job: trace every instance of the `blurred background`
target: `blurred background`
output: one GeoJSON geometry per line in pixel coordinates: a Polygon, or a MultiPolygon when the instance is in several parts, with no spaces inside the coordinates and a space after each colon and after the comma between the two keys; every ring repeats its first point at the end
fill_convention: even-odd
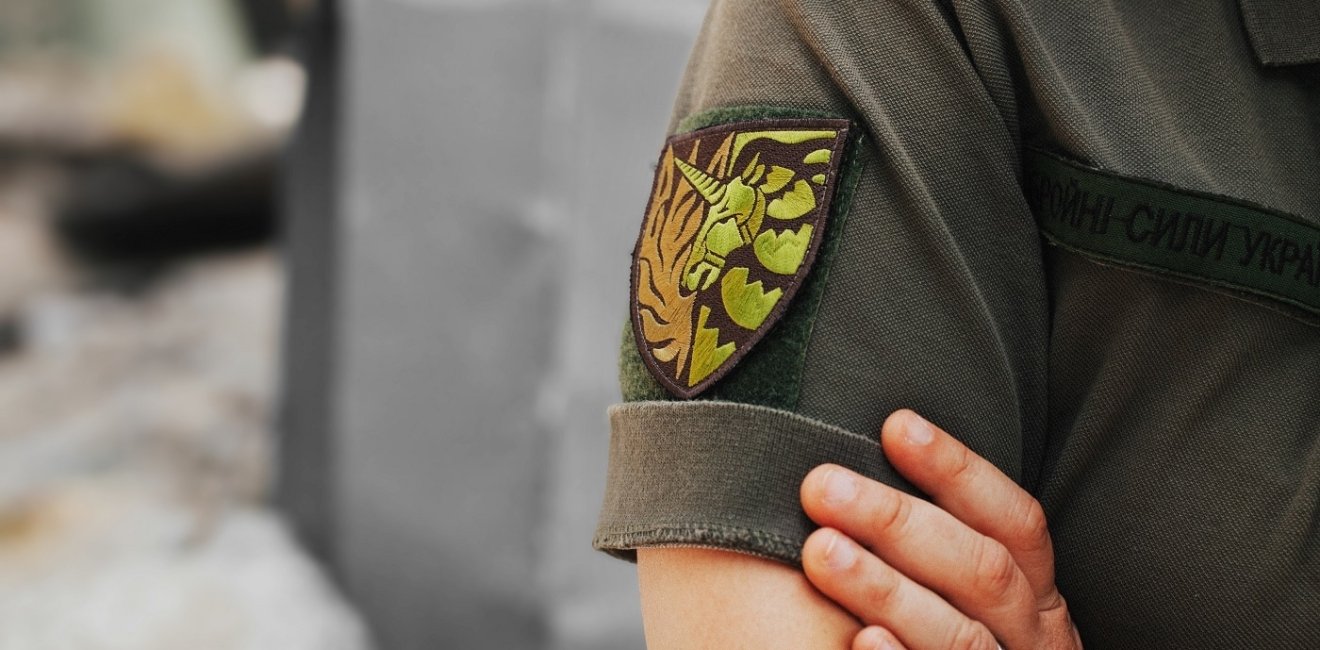
{"type": "Polygon", "coordinates": [[[634,567],[591,551],[589,542],[605,479],[606,406],[617,399],[615,362],[626,309],[629,256],[681,70],[705,10],[705,0],[3,0],[0,4],[0,650],[333,650],[471,648],[642,648],[634,567]]]}

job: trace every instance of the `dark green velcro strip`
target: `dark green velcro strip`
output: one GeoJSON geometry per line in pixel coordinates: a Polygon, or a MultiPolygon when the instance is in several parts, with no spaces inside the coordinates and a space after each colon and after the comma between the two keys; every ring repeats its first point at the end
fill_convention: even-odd
{"type": "MultiPolygon", "coordinates": [[[[814,265],[784,316],[731,372],[695,399],[758,404],[786,410],[796,409],[799,396],[803,362],[816,316],[834,259],[840,246],[852,198],[865,166],[868,145],[864,136],[856,134],[849,141],[823,241],[814,265]]],[[[630,319],[626,319],[620,347],[620,382],[624,402],[676,399],[652,376],[639,353],[630,319]]],[[[679,124],[679,133],[731,122],[775,118],[838,118],[835,114],[777,107],[752,106],[711,109],[686,118],[679,124]]]]}
{"type": "Polygon", "coordinates": [[[1320,311],[1320,229],[1295,216],[1232,199],[1113,174],[1030,149],[1024,159],[1027,198],[1045,236],[1054,243],[1114,263],[1168,274],[1203,284],[1280,301],[1315,315],[1320,311]]]}
{"type": "Polygon", "coordinates": [[[672,402],[631,402],[610,408],[612,430],[606,492],[593,546],[610,554],[633,562],[638,547],[708,547],[742,552],[800,566],[802,546],[808,534],[817,527],[804,515],[799,502],[799,487],[807,472],[820,464],[832,462],[912,493],[914,489],[885,462],[878,441],[789,412],[753,405],[717,401],[672,402]]]}

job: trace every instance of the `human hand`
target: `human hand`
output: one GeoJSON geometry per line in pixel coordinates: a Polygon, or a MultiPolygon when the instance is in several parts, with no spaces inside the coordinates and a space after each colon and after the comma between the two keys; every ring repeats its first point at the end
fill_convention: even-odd
{"type": "Polygon", "coordinates": [[[933,504],[835,465],[821,465],[808,474],[801,487],[801,502],[809,517],[823,527],[808,537],[802,553],[805,574],[817,589],[858,618],[866,627],[854,637],[851,650],[913,650],[976,649],[995,650],[999,643],[1008,650],[1077,650],[1083,646],[1055,584],[1052,546],[1043,511],[1038,502],[990,463],[911,411],[892,413],[883,426],[880,444],[893,467],[932,499],[933,504]]]}

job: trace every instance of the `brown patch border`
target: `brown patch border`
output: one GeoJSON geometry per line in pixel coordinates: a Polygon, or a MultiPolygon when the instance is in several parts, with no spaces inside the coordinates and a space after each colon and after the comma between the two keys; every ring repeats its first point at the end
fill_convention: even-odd
{"type": "Polygon", "coordinates": [[[825,239],[838,182],[845,164],[844,155],[849,139],[850,121],[846,119],[818,118],[779,118],[724,123],[669,137],[661,148],[645,210],[649,210],[656,191],[665,152],[671,147],[715,133],[772,129],[834,129],[838,131],[831,152],[831,163],[822,192],[822,204],[816,208],[820,214],[813,222],[819,224],[819,231],[815,233],[800,270],[784,289],[784,297],[771,311],[761,326],[751,333],[746,340],[720,367],[694,386],[684,386],[671,379],[654,358],[646,341],[638,307],[638,258],[646,225],[645,216],[632,252],[630,278],[630,316],[635,343],[647,369],[672,395],[685,400],[693,399],[731,371],[779,321],[813,268],[819,248],[825,239]]]}

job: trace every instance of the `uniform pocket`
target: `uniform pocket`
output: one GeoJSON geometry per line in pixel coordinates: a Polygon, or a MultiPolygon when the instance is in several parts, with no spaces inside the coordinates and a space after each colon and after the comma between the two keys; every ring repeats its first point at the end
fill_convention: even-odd
{"type": "Polygon", "coordinates": [[[1238,0],[1247,34],[1257,59],[1264,66],[1282,66],[1320,63],[1320,3],[1316,0],[1238,0]]]}

